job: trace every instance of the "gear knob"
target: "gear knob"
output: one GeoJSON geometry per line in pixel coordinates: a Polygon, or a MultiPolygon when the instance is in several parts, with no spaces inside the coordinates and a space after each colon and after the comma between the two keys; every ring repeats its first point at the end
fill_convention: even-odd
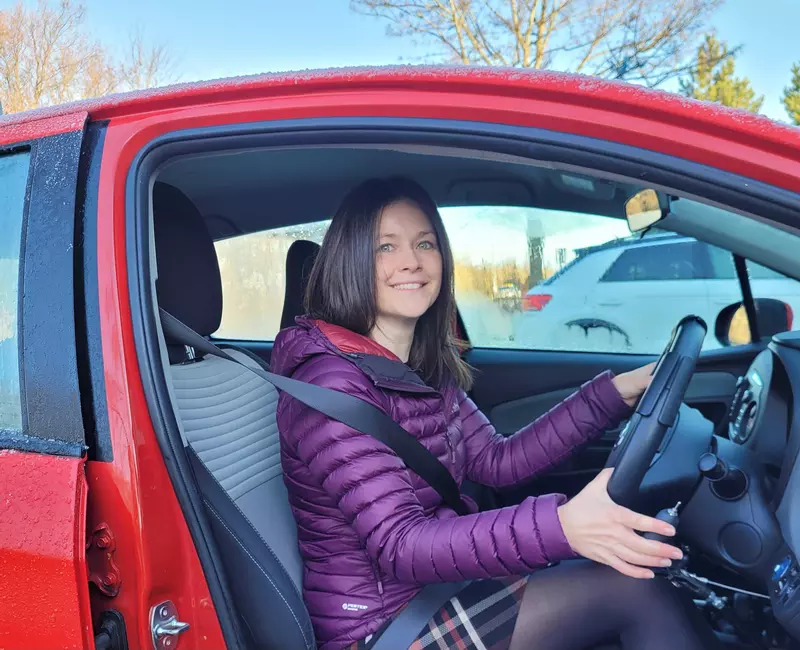
{"type": "Polygon", "coordinates": [[[698,468],[702,475],[714,482],[724,479],[729,474],[729,468],[726,462],[711,452],[707,452],[702,455],[698,462],[698,468]]]}
{"type": "MultiPolygon", "coordinates": [[[[656,519],[663,521],[673,526],[677,530],[679,519],[679,509],[681,505],[679,501],[676,505],[668,509],[663,509],[656,515],[656,519]]],[[[643,535],[647,539],[652,539],[667,543],[671,543],[673,542],[672,538],[651,532],[648,532],[643,535]]]]}

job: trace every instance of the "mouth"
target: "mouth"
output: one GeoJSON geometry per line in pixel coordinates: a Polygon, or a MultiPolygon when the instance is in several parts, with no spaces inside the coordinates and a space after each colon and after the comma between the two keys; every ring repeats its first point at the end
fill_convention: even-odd
{"type": "Polygon", "coordinates": [[[411,291],[418,290],[424,287],[428,283],[417,282],[412,283],[404,283],[400,284],[390,285],[393,289],[404,291],[411,291]]]}

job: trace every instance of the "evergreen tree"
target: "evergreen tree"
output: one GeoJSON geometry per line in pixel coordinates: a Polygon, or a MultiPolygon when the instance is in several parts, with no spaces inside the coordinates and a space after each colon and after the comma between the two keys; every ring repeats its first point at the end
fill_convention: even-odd
{"type": "Polygon", "coordinates": [[[707,34],[704,42],[698,50],[696,63],[688,78],[680,81],[681,90],[685,95],[698,99],[715,102],[735,108],[739,108],[758,113],[764,101],[763,95],[757,97],[748,79],[744,77],[737,77],[735,73],[735,58],[737,50],[730,50],[726,42],[718,40],[713,34],[707,34]]]}
{"type": "Polygon", "coordinates": [[[792,78],[790,86],[786,87],[783,94],[782,102],[794,125],[800,125],[800,63],[795,63],[792,67],[792,78]]]}

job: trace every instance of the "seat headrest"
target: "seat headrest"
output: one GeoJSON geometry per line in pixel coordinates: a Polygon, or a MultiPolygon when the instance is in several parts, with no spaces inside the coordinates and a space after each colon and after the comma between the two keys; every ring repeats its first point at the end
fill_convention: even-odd
{"type": "Polygon", "coordinates": [[[292,243],[287,253],[285,273],[285,290],[284,303],[281,324],[281,329],[294,326],[296,317],[304,314],[304,300],[308,279],[320,248],[318,244],[305,240],[299,240],[292,243]]]}
{"type": "Polygon", "coordinates": [[[222,284],[217,256],[213,241],[203,217],[189,198],[177,188],[162,182],[156,182],[153,189],[153,212],[156,256],[158,275],[156,286],[159,306],[203,336],[208,336],[219,328],[222,316],[222,284]]]}

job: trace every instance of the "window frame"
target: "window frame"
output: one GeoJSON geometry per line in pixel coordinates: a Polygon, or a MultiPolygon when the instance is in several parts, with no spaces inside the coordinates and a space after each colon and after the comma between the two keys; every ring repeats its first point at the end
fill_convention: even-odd
{"type": "Polygon", "coordinates": [[[78,171],[83,135],[83,128],[0,146],[0,155],[28,149],[30,157],[20,247],[20,263],[18,281],[18,346],[22,432],[0,430],[0,448],[80,458],[86,450],[76,345],[75,278],[75,219],[77,204],[78,171]]]}
{"type": "Polygon", "coordinates": [[[23,358],[24,352],[22,322],[23,307],[22,303],[24,284],[24,263],[26,228],[33,174],[33,152],[30,142],[0,146],[0,157],[28,154],[28,165],[23,198],[22,213],[20,223],[20,236],[18,244],[16,294],[16,349],[18,376],[17,384],[20,414],[20,431],[9,429],[0,428],[0,448],[17,448],[11,444],[14,439],[17,443],[27,431],[24,392],[24,377],[23,358]]]}

